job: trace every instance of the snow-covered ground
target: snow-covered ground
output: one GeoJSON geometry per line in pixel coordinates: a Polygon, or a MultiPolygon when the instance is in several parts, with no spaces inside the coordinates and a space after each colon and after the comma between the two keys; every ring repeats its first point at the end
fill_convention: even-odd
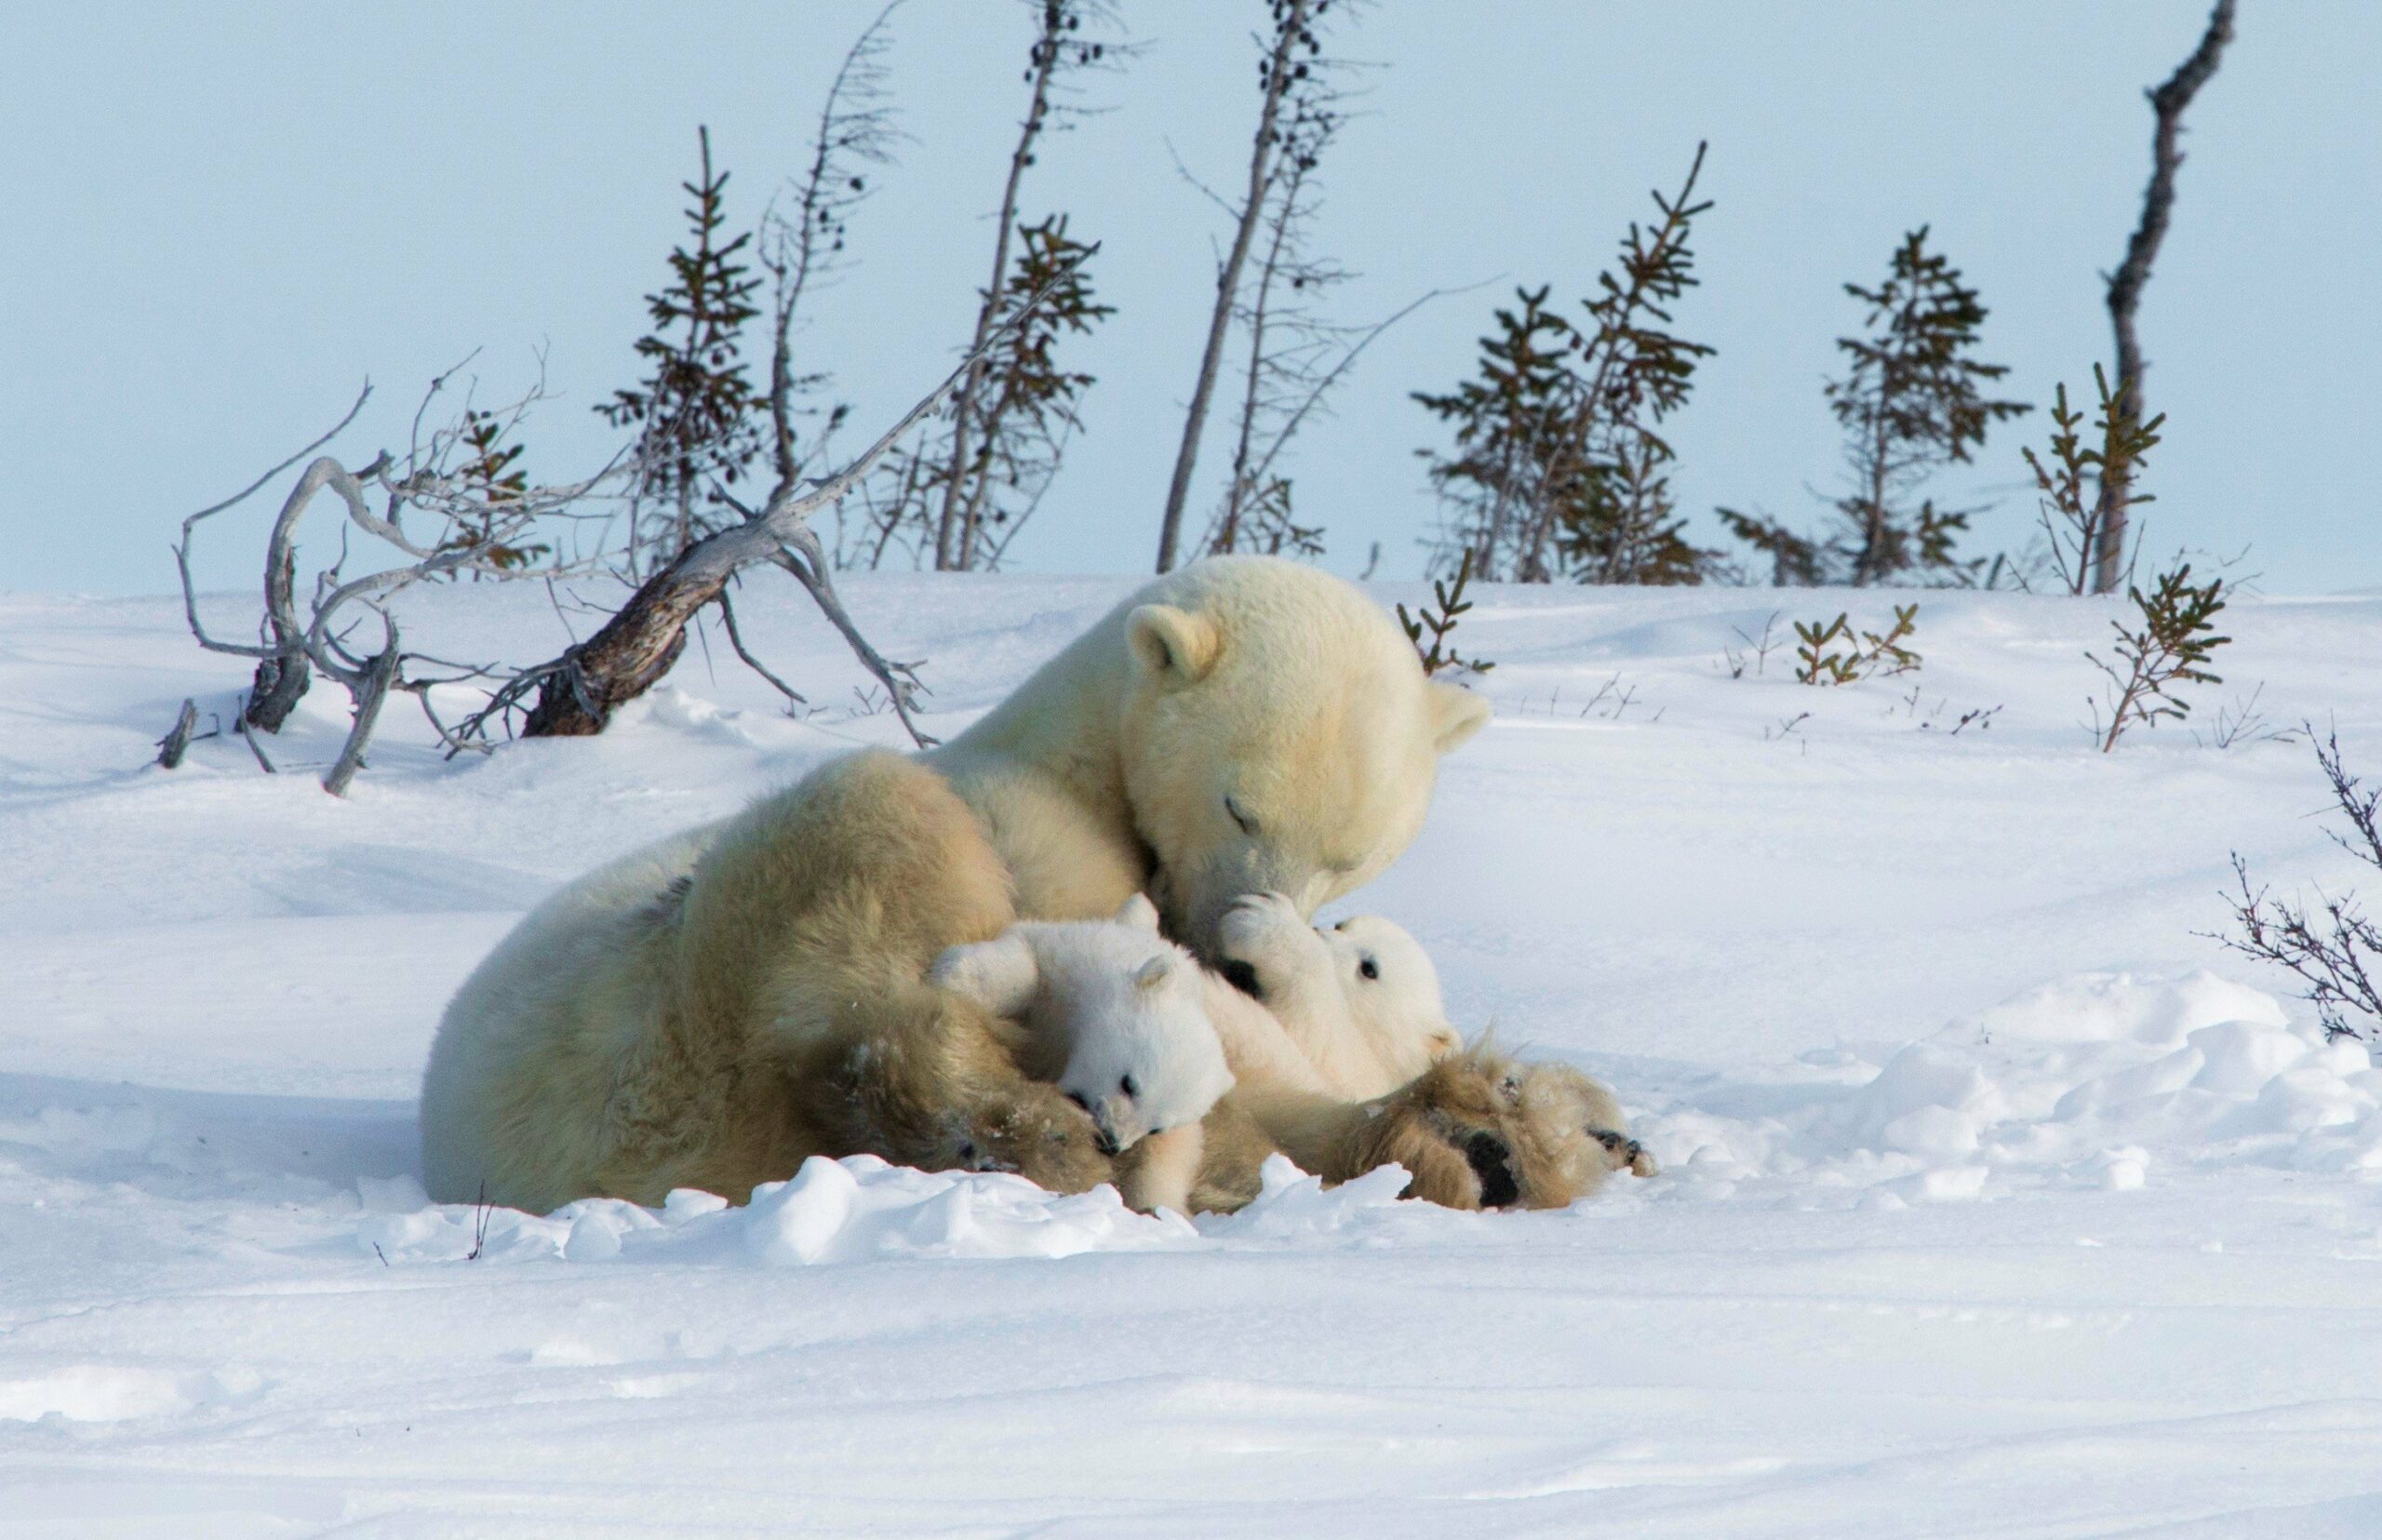
{"type": "MultiPolygon", "coordinates": [[[[264,775],[236,739],[201,743],[176,774],[146,765],[182,696],[228,716],[244,670],[192,647],[169,601],[0,597],[0,1535],[889,1533],[2365,1535],[2382,1532],[2382,1081],[2360,1045],[2324,1045],[2307,1007],[2215,944],[2229,850],[2284,884],[2353,878],[2314,816],[2327,802],[2305,744],[2204,745],[2172,725],[2097,755],[2081,725],[2108,606],[1996,595],[1922,595],[1917,675],[1822,691],[1791,681],[1791,641],[1735,679],[1722,659],[1771,614],[1885,616],[1870,595],[1491,591],[1458,636],[1490,658],[1497,723],[1448,764],[1425,835],[1356,905],[1400,919],[1435,950],[1459,1024],[1574,1060],[1613,1081],[1667,1170],[1560,1213],[1473,1216],[1399,1202],[1380,1178],[1325,1194],[1286,1169],[1251,1212],[1191,1225],[1016,1183],[820,1162],[739,1211],[689,1193],[662,1212],[588,1202],[549,1218],[429,1207],[418,1189],[413,1091],[440,1003],[477,957],[549,886],[622,850],[731,808],[831,752],[897,736],[852,693],[860,675],[788,588],[756,586],[739,607],[755,641],[821,708],[791,720],[716,638],[604,736],[445,764],[403,700],[349,801],[316,789],[341,720],[340,692],[318,685],[264,775]]],[[[1125,580],[877,578],[850,583],[853,607],[890,655],[923,658],[943,731],[981,710],[1131,586],[1125,580]]],[[[2261,685],[2268,717],[2335,719],[2352,760],[2382,771],[2382,598],[2240,601],[2203,716],[2261,685]]],[[[540,591],[416,596],[414,639],[448,657],[530,657],[562,634],[540,591]]]]}

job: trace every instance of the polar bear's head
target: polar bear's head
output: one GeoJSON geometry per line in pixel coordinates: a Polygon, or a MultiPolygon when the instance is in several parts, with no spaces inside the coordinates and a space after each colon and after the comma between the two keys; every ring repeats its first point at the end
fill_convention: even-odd
{"type": "Polygon", "coordinates": [[[1113,921],[1023,922],[989,942],[946,948],[929,971],[928,981],[1024,1025],[1051,1079],[1094,1120],[1104,1153],[1116,1154],[1151,1134],[1199,1120],[1235,1083],[1203,1002],[1198,966],[1186,953],[1159,936],[1157,909],[1137,894],[1113,921]]]}
{"type": "Polygon", "coordinates": [[[1303,916],[1373,877],[1410,844],[1419,829],[1435,783],[1437,757],[1466,740],[1488,720],[1487,703],[1459,688],[1425,679],[1410,643],[1387,615],[1349,583],[1295,563],[1262,557],[1224,557],[1198,563],[1152,586],[1122,619],[1134,669],[1120,719],[1121,772],[1136,831],[1156,861],[1150,885],[1172,934],[1212,957],[1218,920],[1235,895],[1272,890],[1289,896],[1303,916]]]}
{"type": "Polygon", "coordinates": [[[1447,1020],[1439,981],[1426,950],[1401,927],[1379,916],[1357,916],[1319,931],[1354,1025],[1385,1067],[1402,1082],[1462,1047],[1460,1036],[1447,1020]]]}

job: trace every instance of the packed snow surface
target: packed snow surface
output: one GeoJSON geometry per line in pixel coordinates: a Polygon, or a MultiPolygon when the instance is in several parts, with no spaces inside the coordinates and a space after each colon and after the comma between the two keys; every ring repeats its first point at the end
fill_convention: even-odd
{"type": "MultiPolygon", "coordinates": [[[[738,1206],[689,1190],[656,1209],[590,1199],[544,1216],[426,1201],[412,1098],[440,1003],[489,945],[555,882],[899,730],[796,592],[756,583],[738,606],[751,642],[810,698],[794,715],[714,636],[605,735],[448,762],[401,700],[349,800],[316,788],[343,723],[340,692],[319,683],[261,770],[239,739],[207,739],[171,774],[147,764],[182,697],[228,720],[244,670],[190,645],[174,602],[0,597],[0,1535],[842,1533],[976,1534],[2362,1535],[2382,1533],[2382,1074],[2362,1043],[2330,1041],[2284,981],[2220,948],[2231,851],[2281,888],[2354,886],[2306,744],[2214,730],[2220,708],[2336,725],[2352,761],[2382,772],[2382,599],[2243,600],[2194,717],[2094,753],[2083,724],[2109,605],[1998,595],[1921,595],[1918,673],[1827,690],[1794,683],[1790,620],[1885,618],[1885,595],[1486,590],[1459,631],[1498,720],[1447,764],[1425,834],[1391,873],[1338,909],[1389,914],[1432,947],[1458,1023],[1607,1078],[1666,1168],[1559,1213],[1472,1215],[1400,1200],[1395,1170],[1329,1190],[1281,1160],[1237,1216],[1134,1215],[1108,1190],[1056,1197],[1014,1178],[816,1159],[738,1206]]],[[[854,578],[850,604],[889,655],[925,658],[932,732],[954,732],[1131,588],[1126,579],[854,578]]],[[[593,623],[566,596],[464,586],[407,598],[410,639],[443,657],[532,657],[593,623]]],[[[220,634],[248,624],[241,598],[208,602],[220,634]]]]}

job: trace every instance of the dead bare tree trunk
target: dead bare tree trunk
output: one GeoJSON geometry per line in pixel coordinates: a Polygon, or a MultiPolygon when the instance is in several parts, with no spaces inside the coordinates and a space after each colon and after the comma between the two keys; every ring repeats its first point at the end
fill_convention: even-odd
{"type": "Polygon", "coordinates": [[[1313,0],[1284,0],[1267,64],[1260,119],[1253,141],[1245,200],[1238,219],[1232,248],[1218,271],[1216,301],[1162,516],[1156,569],[1160,574],[1171,570],[1177,559],[1182,523],[1201,437],[1231,324],[1242,272],[1259,223],[1278,160],[1280,143],[1278,123],[1279,108],[1291,78],[1291,53],[1307,31],[1313,0]]]}
{"type": "Polygon", "coordinates": [[[284,616],[293,612],[295,550],[284,544],[278,548],[278,560],[269,554],[264,583],[267,626],[277,655],[259,662],[243,716],[247,726],[277,733],[309,687],[311,676],[300,634],[284,632],[284,616]]]}
{"type": "MultiPolygon", "coordinates": [[[[2123,262],[2108,281],[2107,301],[2115,336],[2119,403],[2122,422],[2131,424],[2142,421],[2144,364],[2135,332],[2135,310],[2169,223],[2175,194],[2175,171],[2184,158],[2177,145],[2182,114],[2217,69],[2223,49],[2232,37],[2235,0],[2217,0],[2198,47],[2167,81],[2146,93],[2154,109],[2153,167],[2140,222],[2131,237],[2123,262]]],[[[2124,579],[2130,466],[2121,463],[2106,469],[2099,481],[2093,588],[2098,594],[2115,593],[2124,579]]]]}
{"type": "Polygon", "coordinates": [[[174,725],[158,745],[160,750],[156,762],[162,768],[169,770],[179,768],[194,737],[197,715],[194,701],[186,697],[174,725]]]}
{"type": "Polygon", "coordinates": [[[524,721],[523,736],[585,736],[600,733],[614,709],[643,694],[668,673],[686,645],[685,628],[698,611],[721,596],[729,572],[699,578],[691,571],[698,545],[690,547],[647,579],[620,611],[585,642],[573,649],[540,688],[539,697],[524,721]]]}
{"type": "Polygon", "coordinates": [[[962,491],[971,436],[984,383],[984,368],[981,360],[998,317],[1009,264],[1009,254],[1023,172],[1034,160],[1033,150],[1048,114],[1050,86],[1061,57],[1061,33],[1066,20],[1066,7],[1058,0],[1045,0],[1040,32],[1037,42],[1029,109],[1011,155],[999,213],[993,265],[970,342],[970,351],[980,358],[955,397],[951,456],[946,474],[943,502],[936,529],[935,568],[947,571],[959,562],[966,514],[962,491]]]}

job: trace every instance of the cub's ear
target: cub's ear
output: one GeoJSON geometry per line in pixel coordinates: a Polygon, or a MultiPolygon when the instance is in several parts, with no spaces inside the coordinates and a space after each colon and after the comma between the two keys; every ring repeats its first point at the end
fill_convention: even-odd
{"type": "Polygon", "coordinates": [[[1461,687],[1431,680],[1425,683],[1433,723],[1434,743],[1438,753],[1445,754],[1465,743],[1490,721],[1491,710],[1487,700],[1461,687]]]}
{"type": "Polygon", "coordinates": [[[1127,618],[1126,632],[1137,663],[1160,688],[1178,689],[1198,682],[1212,669],[1222,639],[1212,620],[1167,605],[1154,604],[1139,606],[1127,618]]]}
{"type": "Polygon", "coordinates": [[[1158,933],[1161,929],[1160,916],[1154,903],[1144,893],[1136,892],[1125,902],[1114,917],[1116,922],[1153,933],[1158,933]]]}
{"type": "Polygon", "coordinates": [[[1038,966],[1032,947],[1024,938],[1012,932],[984,943],[951,946],[939,955],[926,974],[928,984],[977,1003],[999,1016],[1013,1017],[1024,1011],[1038,985],[1038,966]]]}
{"type": "Polygon", "coordinates": [[[1174,959],[1171,953],[1161,951],[1138,967],[1132,976],[1135,985],[1142,991],[1154,990],[1165,982],[1171,972],[1174,959]]]}

